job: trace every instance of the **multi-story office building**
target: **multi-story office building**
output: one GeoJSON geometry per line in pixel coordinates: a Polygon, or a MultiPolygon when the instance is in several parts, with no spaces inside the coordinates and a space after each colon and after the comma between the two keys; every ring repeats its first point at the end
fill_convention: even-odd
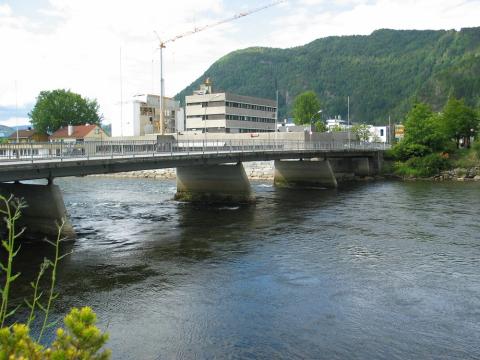
{"type": "Polygon", "coordinates": [[[209,79],[200,87],[200,89],[190,96],[186,96],[186,130],[219,133],[271,132],[275,131],[275,122],[277,111],[277,105],[276,101],[267,99],[238,95],[229,93],[212,93],[212,88],[209,79]]]}
{"type": "Polygon", "coordinates": [[[173,99],[165,97],[163,102],[164,108],[164,119],[163,124],[160,120],[160,96],[148,94],[135,96],[131,102],[126,106],[125,117],[122,121],[112,123],[112,136],[141,136],[149,134],[157,134],[172,133],[184,131],[184,112],[179,102],[173,99]]]}

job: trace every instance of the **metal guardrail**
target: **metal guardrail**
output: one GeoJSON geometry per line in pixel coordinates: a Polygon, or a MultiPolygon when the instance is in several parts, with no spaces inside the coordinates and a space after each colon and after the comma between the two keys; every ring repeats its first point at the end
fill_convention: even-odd
{"type": "Polygon", "coordinates": [[[382,143],[342,142],[307,141],[297,140],[249,140],[182,140],[165,142],[152,140],[118,141],[55,142],[33,142],[0,144],[0,163],[24,161],[32,162],[46,160],[83,159],[104,158],[108,157],[115,158],[142,156],[165,156],[213,153],[225,153],[277,151],[329,151],[350,151],[383,150],[390,149],[390,145],[382,143]]]}

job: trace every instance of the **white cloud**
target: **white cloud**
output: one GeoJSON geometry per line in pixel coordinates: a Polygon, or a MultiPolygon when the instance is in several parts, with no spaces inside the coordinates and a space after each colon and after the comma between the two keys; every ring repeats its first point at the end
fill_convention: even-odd
{"type": "Polygon", "coordinates": [[[12,11],[10,6],[7,4],[0,4],[0,16],[10,16],[12,11]]]}
{"type": "MultiPolygon", "coordinates": [[[[0,5],[0,41],[3,49],[10,49],[0,55],[0,106],[14,106],[17,97],[19,106],[33,102],[39,91],[58,88],[68,88],[90,98],[97,98],[107,121],[118,118],[120,97],[120,48],[122,48],[123,100],[128,100],[133,94],[147,92],[159,90],[159,70],[158,52],[154,52],[157,43],[153,30],[157,31],[164,40],[199,26],[225,18],[245,9],[247,5],[223,0],[204,0],[200,2],[193,0],[161,1],[155,0],[119,1],[77,0],[51,0],[48,8],[37,9],[39,17],[35,19],[18,16],[7,4],[0,5]],[[15,95],[14,84],[17,80],[19,95],[15,95]]],[[[166,94],[172,96],[200,76],[215,60],[231,51],[249,46],[264,46],[287,47],[301,45],[317,38],[331,35],[368,34],[377,28],[418,29],[459,28],[478,24],[477,16],[480,12],[480,1],[448,0],[291,0],[286,3],[246,18],[213,28],[168,44],[164,51],[166,94]]]]}
{"type": "Polygon", "coordinates": [[[10,118],[6,120],[0,121],[0,125],[2,125],[10,127],[20,126],[27,125],[31,125],[30,120],[29,118],[19,117],[17,118],[10,118]]]}

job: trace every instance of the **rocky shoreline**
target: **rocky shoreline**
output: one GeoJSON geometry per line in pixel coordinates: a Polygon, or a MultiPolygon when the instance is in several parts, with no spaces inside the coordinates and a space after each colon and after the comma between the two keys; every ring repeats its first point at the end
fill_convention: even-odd
{"type": "MultiPolygon", "coordinates": [[[[176,168],[168,168],[166,169],[144,170],[140,171],[124,172],[111,174],[91,175],[92,176],[106,177],[123,178],[135,178],[158,179],[176,179],[176,168]]],[[[256,162],[252,162],[244,163],[244,168],[248,178],[251,180],[273,180],[274,174],[274,168],[273,161],[260,161],[256,162]]]]}
{"type": "Polygon", "coordinates": [[[441,172],[439,175],[433,177],[432,179],[436,181],[480,181],[480,166],[469,168],[457,168],[441,172]]]}
{"type": "Polygon", "coordinates": [[[389,179],[393,179],[407,181],[442,181],[465,182],[480,182],[480,165],[479,167],[465,168],[457,168],[443,171],[439,174],[431,177],[413,177],[401,176],[394,174],[386,174],[385,177],[389,179]]]}

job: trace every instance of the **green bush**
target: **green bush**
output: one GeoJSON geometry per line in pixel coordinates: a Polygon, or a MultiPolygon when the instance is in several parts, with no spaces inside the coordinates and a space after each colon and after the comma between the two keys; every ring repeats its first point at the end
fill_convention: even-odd
{"type": "Polygon", "coordinates": [[[57,336],[50,348],[45,348],[30,337],[28,325],[22,324],[15,324],[11,328],[7,327],[0,329],[0,360],[15,359],[40,359],[71,360],[75,359],[92,360],[105,360],[110,358],[110,351],[106,350],[99,352],[108,339],[108,335],[104,334],[95,326],[96,322],[96,316],[90,307],[85,307],[81,309],[73,308],[69,314],[63,319],[67,329],[57,329],[57,336]]]}
{"type": "Polygon", "coordinates": [[[449,167],[449,163],[448,159],[439,154],[433,153],[435,154],[430,154],[423,157],[413,157],[404,162],[397,162],[395,165],[395,173],[402,176],[413,177],[430,177],[438,174],[449,167]]]}
{"type": "Polygon", "coordinates": [[[476,153],[477,157],[479,157],[480,159],[480,139],[478,139],[472,144],[472,148],[475,153],[476,153]]]}
{"type": "Polygon", "coordinates": [[[395,159],[403,161],[407,160],[413,157],[422,157],[430,153],[431,151],[426,145],[407,143],[403,141],[391,147],[391,153],[395,159]]]}

